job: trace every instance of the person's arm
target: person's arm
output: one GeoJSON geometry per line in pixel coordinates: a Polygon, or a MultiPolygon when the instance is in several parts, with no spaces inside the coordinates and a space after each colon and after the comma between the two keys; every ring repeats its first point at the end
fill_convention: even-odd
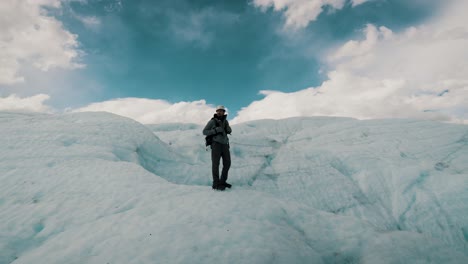
{"type": "Polygon", "coordinates": [[[228,120],[224,121],[226,122],[226,128],[225,126],[226,132],[227,134],[231,134],[232,130],[229,124],[228,120]]]}
{"type": "Polygon", "coordinates": [[[212,120],[209,121],[203,130],[203,135],[207,136],[212,135],[214,135],[222,131],[221,127],[216,127],[216,121],[212,119],[212,120]],[[221,130],[221,131],[217,131],[220,130],[221,130]]]}

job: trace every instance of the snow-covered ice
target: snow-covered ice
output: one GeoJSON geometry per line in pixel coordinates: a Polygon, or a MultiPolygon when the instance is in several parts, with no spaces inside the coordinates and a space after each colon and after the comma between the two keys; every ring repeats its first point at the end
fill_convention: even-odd
{"type": "Polygon", "coordinates": [[[224,192],[211,191],[210,154],[205,149],[201,126],[193,124],[166,124],[145,126],[133,120],[106,113],[77,113],[57,115],[0,112],[0,263],[288,263],[468,263],[468,126],[417,120],[377,120],[361,121],[345,118],[294,118],[282,120],[262,120],[234,125],[231,140],[232,165],[228,180],[235,187],[224,192]]]}

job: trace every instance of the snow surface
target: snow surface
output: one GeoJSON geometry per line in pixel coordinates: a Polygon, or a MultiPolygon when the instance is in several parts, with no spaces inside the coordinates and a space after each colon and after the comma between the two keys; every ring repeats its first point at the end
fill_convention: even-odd
{"type": "Polygon", "coordinates": [[[381,120],[361,121],[345,118],[296,118],[281,120],[263,120],[234,125],[231,140],[232,165],[229,178],[233,188],[224,192],[211,191],[210,152],[205,150],[201,126],[192,124],[142,125],[133,120],[106,113],[78,113],[59,115],[0,112],[0,263],[312,263],[468,263],[468,126],[416,120],[381,120]]]}

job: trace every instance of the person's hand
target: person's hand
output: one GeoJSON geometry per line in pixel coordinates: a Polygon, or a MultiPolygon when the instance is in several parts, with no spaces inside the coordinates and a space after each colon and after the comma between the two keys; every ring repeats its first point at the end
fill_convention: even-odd
{"type": "Polygon", "coordinates": [[[214,129],[216,133],[222,133],[224,131],[223,128],[219,127],[215,127],[215,129],[214,129]]]}

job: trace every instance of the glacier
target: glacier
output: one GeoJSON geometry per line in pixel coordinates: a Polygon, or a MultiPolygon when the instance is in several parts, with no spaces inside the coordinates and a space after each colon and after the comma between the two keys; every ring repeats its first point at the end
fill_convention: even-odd
{"type": "Polygon", "coordinates": [[[53,114],[0,112],[0,263],[313,263],[468,263],[468,126],[423,120],[392,119],[363,121],[349,118],[327,117],[302,117],[279,120],[259,120],[233,125],[231,140],[232,164],[228,180],[234,188],[223,192],[211,190],[211,164],[209,151],[205,149],[201,124],[169,124],[143,125],[133,120],[108,113],[97,112],[53,114]]]}

